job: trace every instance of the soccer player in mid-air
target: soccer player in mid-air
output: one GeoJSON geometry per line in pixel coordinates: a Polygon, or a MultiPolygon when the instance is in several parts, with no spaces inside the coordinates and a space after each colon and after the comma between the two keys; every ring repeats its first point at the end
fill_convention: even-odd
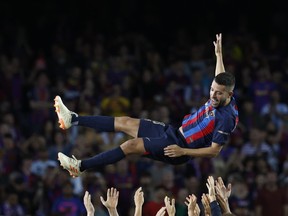
{"type": "Polygon", "coordinates": [[[71,176],[76,177],[80,175],[85,170],[115,163],[122,159],[127,155],[136,154],[140,155],[171,164],[181,164],[186,162],[192,157],[213,157],[217,156],[235,128],[238,122],[238,111],[233,92],[235,84],[235,76],[225,71],[222,54],[222,34],[217,34],[214,42],[216,61],[215,77],[211,85],[210,92],[210,99],[194,113],[189,114],[183,117],[182,125],[178,128],[163,123],[145,119],[138,119],[125,116],[121,117],[99,116],[81,116],[69,110],[63,103],[59,95],[55,97],[55,108],[60,124],[60,128],[67,129],[75,125],[93,128],[99,132],[103,131],[110,132],[124,132],[133,138],[126,141],[116,148],[101,153],[93,157],[81,160],[77,160],[74,156],[69,157],[60,152],[58,154],[58,159],[61,165],[64,169],[68,170],[71,176]]]}

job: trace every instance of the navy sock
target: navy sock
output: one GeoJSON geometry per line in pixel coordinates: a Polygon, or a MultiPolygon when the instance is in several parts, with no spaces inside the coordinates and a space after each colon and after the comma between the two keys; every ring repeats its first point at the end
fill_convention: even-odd
{"type": "Polygon", "coordinates": [[[72,115],[72,123],[76,123],[76,125],[78,125],[92,128],[98,131],[99,132],[113,132],[115,131],[114,124],[114,117],[106,116],[80,116],[72,115]]]}
{"type": "Polygon", "coordinates": [[[104,152],[103,152],[91,158],[83,160],[81,162],[80,170],[81,172],[87,169],[94,168],[101,166],[105,166],[106,165],[115,163],[119,161],[124,158],[125,158],[125,155],[123,151],[120,147],[118,147],[104,152]]]}

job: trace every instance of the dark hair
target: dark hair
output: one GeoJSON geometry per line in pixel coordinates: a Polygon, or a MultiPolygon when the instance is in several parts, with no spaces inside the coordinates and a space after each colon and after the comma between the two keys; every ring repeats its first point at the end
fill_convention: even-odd
{"type": "Polygon", "coordinates": [[[233,91],[235,84],[235,76],[231,73],[227,72],[223,72],[223,73],[218,74],[214,79],[216,83],[220,85],[224,85],[224,86],[229,88],[229,90],[233,91]]]}

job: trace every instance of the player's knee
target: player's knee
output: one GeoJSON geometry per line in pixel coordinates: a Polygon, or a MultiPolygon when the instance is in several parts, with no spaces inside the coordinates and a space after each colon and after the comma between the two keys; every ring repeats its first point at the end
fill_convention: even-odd
{"type": "Polygon", "coordinates": [[[128,125],[129,123],[132,119],[132,118],[127,116],[123,116],[121,117],[117,117],[117,120],[120,125],[128,125]]]}
{"type": "Polygon", "coordinates": [[[145,152],[144,150],[144,146],[143,141],[142,139],[130,139],[132,140],[128,140],[122,144],[121,145],[122,150],[123,150],[126,155],[131,154],[141,154],[145,152]]]}

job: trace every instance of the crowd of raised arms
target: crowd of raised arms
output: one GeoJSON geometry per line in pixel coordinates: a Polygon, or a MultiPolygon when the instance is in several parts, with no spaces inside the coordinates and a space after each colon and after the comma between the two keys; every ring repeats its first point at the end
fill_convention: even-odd
{"type": "MultiPolygon", "coordinates": [[[[193,194],[187,196],[185,202],[184,202],[187,207],[187,216],[200,216],[201,211],[203,211],[202,215],[209,216],[218,216],[225,215],[223,216],[235,215],[231,212],[228,199],[231,194],[231,183],[226,187],[221,177],[219,177],[215,180],[213,176],[209,176],[206,183],[208,193],[203,193],[201,197],[201,209],[198,204],[197,197],[193,194]]],[[[109,213],[109,216],[119,216],[117,209],[118,201],[120,195],[118,190],[112,187],[107,189],[107,196],[106,200],[101,196],[100,198],[102,203],[107,209],[109,213]]],[[[176,216],[175,198],[165,196],[163,202],[163,206],[154,215],[159,216],[164,216],[165,214],[169,216],[176,216]]],[[[131,213],[131,216],[153,215],[152,213],[143,213],[144,193],[140,187],[135,191],[134,198],[134,213],[131,213]]],[[[95,210],[93,205],[91,201],[91,196],[87,190],[83,198],[85,207],[87,212],[87,216],[95,216],[95,210]]]]}

